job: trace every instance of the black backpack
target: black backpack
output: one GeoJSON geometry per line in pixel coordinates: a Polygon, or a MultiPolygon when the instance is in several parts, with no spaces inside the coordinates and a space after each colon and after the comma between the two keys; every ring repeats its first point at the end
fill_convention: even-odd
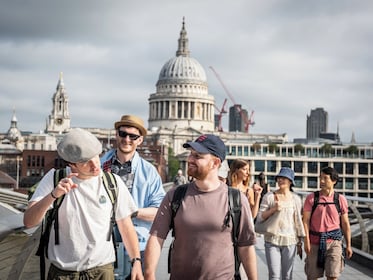
{"type": "MultiPolygon", "coordinates": [[[[229,208],[226,218],[225,216],[224,226],[229,226],[229,221],[231,218],[233,223],[232,232],[232,241],[234,246],[235,266],[235,271],[234,280],[241,280],[239,271],[239,267],[241,262],[238,253],[238,247],[237,245],[241,213],[241,204],[240,191],[231,187],[228,187],[229,204],[229,208]]],[[[189,184],[185,184],[176,188],[173,197],[171,204],[172,213],[170,225],[170,229],[172,230],[172,237],[175,238],[174,223],[174,219],[188,188],[189,184]]],[[[172,251],[174,241],[173,240],[169,248],[168,259],[168,273],[170,273],[171,259],[171,249],[172,251]]]]}
{"type": "MultiPolygon", "coordinates": [[[[49,258],[48,257],[48,247],[50,235],[51,227],[54,220],[55,240],[55,244],[59,245],[58,217],[58,210],[62,203],[65,196],[64,195],[54,200],[53,208],[47,211],[42,223],[41,233],[39,245],[37,250],[36,255],[40,257],[40,279],[45,280],[45,257],[49,258]]],[[[112,238],[114,245],[115,253],[116,255],[116,247],[114,241],[114,236],[113,228],[115,224],[115,211],[117,199],[117,183],[115,178],[112,174],[107,172],[103,172],[102,180],[109,197],[112,204],[112,212],[109,232],[107,239],[108,242],[112,236],[112,238]]],[[[59,181],[66,176],[66,168],[55,170],[54,175],[54,188],[58,185],[59,181]]]]}

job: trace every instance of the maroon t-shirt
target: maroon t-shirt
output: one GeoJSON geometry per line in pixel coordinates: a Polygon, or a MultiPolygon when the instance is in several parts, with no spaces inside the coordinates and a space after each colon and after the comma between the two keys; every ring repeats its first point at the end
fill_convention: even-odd
{"type": "MultiPolygon", "coordinates": [[[[227,186],[223,184],[215,190],[210,192],[201,192],[193,182],[188,187],[186,194],[174,219],[175,231],[175,237],[174,247],[171,254],[171,275],[170,279],[175,279],[179,280],[186,279],[215,279],[232,279],[234,274],[234,254],[233,245],[231,237],[232,220],[229,227],[224,227],[224,218],[226,217],[228,209],[228,193],[227,186]]],[[[171,211],[170,206],[175,189],[171,189],[166,195],[160,207],[150,232],[149,233],[165,240],[170,229],[171,211]]],[[[239,246],[245,246],[254,245],[256,241],[251,214],[247,199],[241,193],[242,208],[238,242],[239,246]]]]}

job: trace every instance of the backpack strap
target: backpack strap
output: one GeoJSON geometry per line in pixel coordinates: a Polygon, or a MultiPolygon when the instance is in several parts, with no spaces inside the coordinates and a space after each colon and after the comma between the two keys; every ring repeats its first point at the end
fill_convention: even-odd
{"type": "Polygon", "coordinates": [[[171,211],[172,211],[171,215],[170,228],[172,232],[172,235],[173,239],[170,245],[168,255],[168,273],[172,272],[171,271],[171,252],[173,248],[174,244],[175,235],[174,224],[174,219],[179,208],[188,188],[189,184],[184,184],[177,187],[176,187],[171,203],[171,211]]]}
{"type": "Polygon", "coordinates": [[[319,191],[314,191],[314,201],[311,212],[310,219],[311,219],[314,212],[316,208],[319,203],[319,199],[320,193],[319,191]]]}
{"type": "Polygon", "coordinates": [[[170,228],[172,231],[172,237],[175,237],[174,228],[174,219],[179,208],[188,188],[189,184],[185,184],[177,187],[175,190],[171,204],[172,215],[171,217],[170,228]]]}
{"type": "MultiPolygon", "coordinates": [[[[112,204],[112,213],[110,222],[110,226],[107,238],[107,241],[110,241],[110,238],[112,238],[113,245],[115,253],[115,256],[117,256],[117,248],[116,243],[114,229],[116,222],[115,214],[117,202],[118,192],[117,182],[113,174],[109,172],[104,171],[103,174],[102,178],[105,189],[109,197],[112,204]]],[[[118,268],[118,262],[116,257],[114,264],[114,268],[118,268]]]]}
{"type": "Polygon", "coordinates": [[[238,252],[238,245],[237,247],[238,239],[240,222],[241,214],[241,202],[240,191],[237,189],[230,187],[228,187],[228,192],[229,200],[228,198],[230,215],[231,216],[233,224],[232,231],[232,241],[234,246],[235,266],[235,271],[234,278],[235,280],[239,280],[241,279],[239,269],[241,261],[240,260],[238,252]]]}
{"type": "MultiPolygon", "coordinates": [[[[54,224],[55,236],[55,244],[58,245],[59,243],[59,239],[58,220],[59,222],[58,215],[58,210],[62,203],[65,196],[66,195],[62,195],[54,201],[53,207],[54,211],[53,210],[52,223],[53,219],[55,220],[54,224]]],[[[54,187],[55,189],[61,179],[65,177],[66,177],[66,170],[65,168],[57,170],[54,174],[54,187]]],[[[47,253],[46,251],[46,256],[48,256],[47,253]]]]}
{"type": "MultiPolygon", "coordinates": [[[[55,243],[59,245],[58,222],[58,210],[64,199],[64,195],[56,199],[53,204],[53,208],[47,211],[46,216],[43,221],[41,227],[41,233],[39,245],[37,250],[36,255],[40,257],[40,276],[42,280],[46,279],[45,278],[45,257],[49,258],[48,257],[48,248],[51,228],[53,221],[55,221],[54,225],[55,233],[55,243]]],[[[63,179],[66,175],[66,169],[64,168],[62,169],[55,170],[54,175],[54,187],[55,189],[62,177],[63,179]]]]}
{"type": "Polygon", "coordinates": [[[112,204],[112,213],[110,227],[107,239],[107,241],[110,241],[110,239],[113,234],[113,229],[116,222],[115,215],[115,211],[117,203],[117,197],[118,193],[117,182],[113,174],[108,172],[103,172],[103,174],[102,178],[105,189],[109,197],[112,204]]]}
{"type": "Polygon", "coordinates": [[[339,214],[341,215],[341,209],[339,199],[339,193],[338,193],[334,191],[334,203],[336,207],[339,214]]]}

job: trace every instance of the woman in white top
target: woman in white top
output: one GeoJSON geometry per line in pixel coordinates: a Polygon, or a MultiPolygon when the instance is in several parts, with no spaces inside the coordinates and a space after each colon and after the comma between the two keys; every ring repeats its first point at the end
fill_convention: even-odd
{"type": "Polygon", "coordinates": [[[301,257],[302,247],[302,240],[305,234],[301,220],[301,200],[299,196],[293,193],[292,188],[294,185],[294,171],[287,167],[283,167],[275,178],[279,188],[274,192],[268,192],[263,198],[260,207],[257,219],[257,224],[269,218],[274,219],[273,223],[276,224],[275,229],[270,232],[264,233],[265,251],[267,262],[269,279],[292,279],[293,266],[296,253],[301,257]]]}

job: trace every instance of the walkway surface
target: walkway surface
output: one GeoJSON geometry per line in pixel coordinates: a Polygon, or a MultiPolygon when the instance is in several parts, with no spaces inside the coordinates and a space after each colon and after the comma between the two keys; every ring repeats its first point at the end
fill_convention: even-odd
{"type": "MultiPolygon", "coordinates": [[[[359,265],[351,261],[347,260],[345,269],[341,276],[338,280],[349,280],[353,279],[364,280],[373,280],[373,263],[371,269],[366,268],[359,265]]],[[[257,238],[256,252],[257,256],[258,278],[260,280],[268,280],[268,273],[265,256],[264,247],[264,242],[262,236],[257,238]]],[[[170,278],[167,272],[167,259],[168,251],[170,243],[170,236],[166,241],[163,248],[161,258],[159,262],[157,274],[157,280],[165,280],[170,278]]],[[[293,280],[306,280],[303,267],[304,267],[304,257],[302,262],[298,256],[296,256],[294,272],[293,273],[293,280]]]]}

